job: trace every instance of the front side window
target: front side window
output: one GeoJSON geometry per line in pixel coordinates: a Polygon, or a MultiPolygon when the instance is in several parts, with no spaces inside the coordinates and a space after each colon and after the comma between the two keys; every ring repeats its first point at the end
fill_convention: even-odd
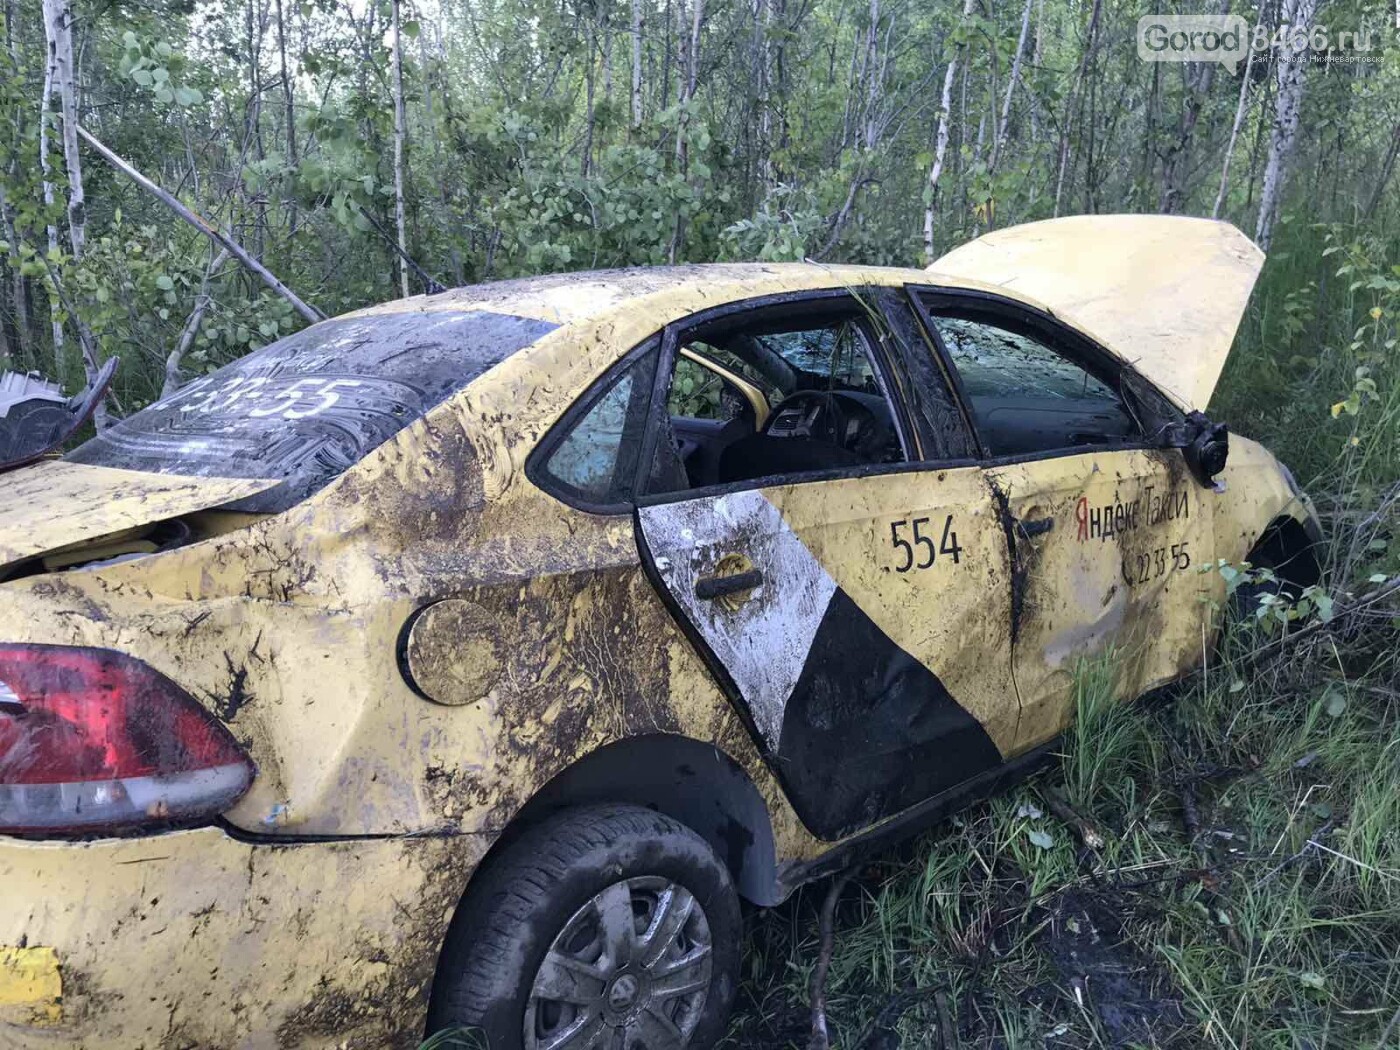
{"type": "Polygon", "coordinates": [[[933,324],[958,375],[982,440],[991,456],[1006,456],[1120,443],[1141,436],[1141,430],[1119,393],[1103,380],[1040,339],[1023,331],[967,316],[933,316],[933,324]]]}

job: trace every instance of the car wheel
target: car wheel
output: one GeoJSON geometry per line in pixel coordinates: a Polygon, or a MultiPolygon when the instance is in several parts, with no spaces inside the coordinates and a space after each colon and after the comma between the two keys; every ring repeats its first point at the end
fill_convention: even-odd
{"type": "Polygon", "coordinates": [[[617,805],[568,809],[527,830],[481,871],[454,917],[439,964],[429,1014],[429,1033],[466,1025],[483,1029],[493,1050],[704,1050],[723,1034],[737,986],[742,925],[731,874],[700,835],[668,817],[640,807],[617,805]]]}

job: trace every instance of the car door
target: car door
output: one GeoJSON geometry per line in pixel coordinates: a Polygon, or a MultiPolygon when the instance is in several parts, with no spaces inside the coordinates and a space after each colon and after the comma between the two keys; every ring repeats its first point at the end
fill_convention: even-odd
{"type": "Polygon", "coordinates": [[[1008,553],[997,507],[973,459],[951,455],[945,434],[924,454],[932,429],[909,411],[901,342],[874,301],[838,293],[777,304],[741,304],[697,316],[666,331],[654,405],[650,476],[637,507],[638,540],[653,580],[746,719],[808,828],[825,839],[842,837],[998,767],[1015,740],[1018,712],[1010,675],[1008,553]],[[789,388],[760,433],[725,451],[726,474],[715,485],[696,485],[681,471],[656,465],[674,449],[664,408],[677,356],[701,338],[730,352],[782,358],[791,375],[772,374],[789,388]],[[808,396],[815,405],[832,398],[889,414],[889,441],[863,439],[846,419],[845,444],[865,449],[865,462],[837,442],[799,436],[809,418],[808,396]],[[783,466],[784,472],[766,474],[765,461],[783,466]]]}
{"type": "Polygon", "coordinates": [[[1213,559],[1210,491],[1193,479],[1181,451],[1152,436],[1169,432],[1179,415],[1169,403],[1094,347],[1045,316],[992,296],[924,291],[915,294],[922,314],[959,386],[983,448],[986,477],[1005,513],[1012,546],[1012,668],[1023,711],[1015,749],[1031,748],[1063,731],[1073,717],[1075,673],[1084,660],[1111,660],[1119,695],[1131,697],[1177,676],[1201,658],[1205,633],[1207,583],[1198,570],[1213,559]]]}

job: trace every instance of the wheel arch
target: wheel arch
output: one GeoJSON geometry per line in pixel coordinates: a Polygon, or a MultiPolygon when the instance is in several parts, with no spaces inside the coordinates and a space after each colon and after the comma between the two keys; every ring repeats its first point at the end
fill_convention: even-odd
{"type": "Polygon", "coordinates": [[[521,808],[481,864],[489,864],[492,855],[528,827],[563,808],[599,803],[629,803],[656,810],[690,827],[708,842],[731,873],[740,896],[757,905],[778,904],[782,896],[778,886],[775,841],[767,807],[755,784],[736,761],[713,744],[676,734],[649,734],[621,739],[592,752],[554,776],[521,808]]]}
{"type": "Polygon", "coordinates": [[[1305,523],[1288,514],[1280,514],[1267,524],[1249,549],[1246,559],[1250,564],[1267,566],[1280,577],[1300,590],[1320,582],[1322,577],[1321,536],[1312,520],[1305,523]]]}

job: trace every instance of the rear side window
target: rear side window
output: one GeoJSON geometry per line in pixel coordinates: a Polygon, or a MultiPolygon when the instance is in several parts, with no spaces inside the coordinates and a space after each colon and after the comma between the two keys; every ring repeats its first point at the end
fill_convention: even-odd
{"type": "Polygon", "coordinates": [[[484,311],[444,311],[332,319],[312,326],[238,360],[124,420],[75,450],[67,459],[78,463],[185,476],[283,479],[281,486],[236,504],[237,510],[281,512],[322,488],[385,441],[490,368],[557,327],[544,321],[484,311]]]}
{"type": "Polygon", "coordinates": [[[545,487],[575,502],[600,507],[618,506],[631,498],[646,426],[658,353],[655,344],[586,394],[571,418],[567,417],[546,440],[539,468],[545,487]]]}

